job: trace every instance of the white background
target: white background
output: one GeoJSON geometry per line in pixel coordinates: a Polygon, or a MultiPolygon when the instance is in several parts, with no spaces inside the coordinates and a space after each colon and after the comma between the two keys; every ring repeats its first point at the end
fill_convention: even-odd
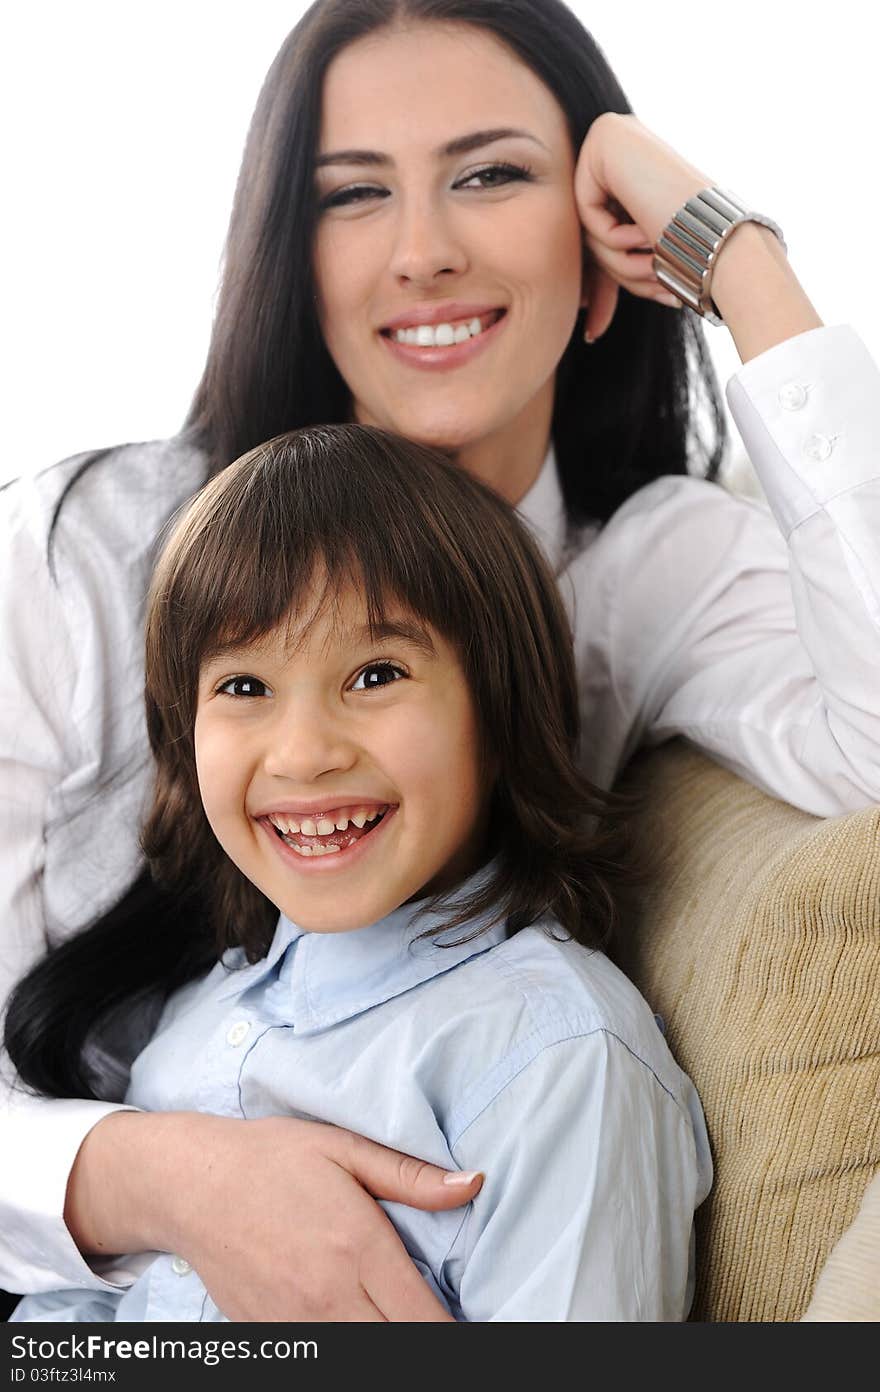
{"type": "MultiPolygon", "coordinates": [[[[120,0],[19,0],[6,6],[0,30],[0,106],[3,160],[0,247],[4,276],[1,381],[5,407],[0,480],[79,450],[171,434],[179,427],[200,374],[208,340],[222,246],[244,136],[263,76],[278,46],[305,6],[272,0],[233,4],[206,0],[155,0],[147,7],[120,0]]],[[[711,176],[778,220],[786,236],[791,263],[825,323],[851,322],[880,357],[880,290],[876,273],[880,202],[878,187],[877,47],[871,8],[860,0],[838,0],[832,5],[790,0],[706,0],[696,8],[635,0],[576,0],[572,5],[600,43],[639,118],[711,176]]],[[[705,327],[723,383],[740,362],[727,330],[705,327]]]]}

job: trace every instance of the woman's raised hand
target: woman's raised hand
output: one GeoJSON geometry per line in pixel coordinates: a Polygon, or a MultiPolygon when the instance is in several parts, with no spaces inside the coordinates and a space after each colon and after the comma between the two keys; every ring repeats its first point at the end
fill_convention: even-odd
{"type": "Polygon", "coordinates": [[[581,148],[575,172],[575,192],[588,254],[583,295],[587,303],[585,329],[591,340],[601,337],[614,317],[620,285],[634,295],[679,307],[681,302],[664,288],[653,271],[653,246],[672,217],[687,200],[714,182],[645,127],[635,115],[605,112],[594,121],[581,148]]]}
{"type": "Polygon", "coordinates": [[[444,1184],[448,1172],[330,1125],[279,1117],[250,1121],[188,1113],[115,1112],[97,1124],[85,1139],[72,1173],[65,1216],[75,1240],[84,1252],[173,1251],[193,1265],[219,1309],[232,1321],[443,1322],[452,1320],[411,1261],[391,1222],[374,1200],[381,1198],[432,1211],[455,1208],[473,1199],[482,1180],[444,1184]]]}

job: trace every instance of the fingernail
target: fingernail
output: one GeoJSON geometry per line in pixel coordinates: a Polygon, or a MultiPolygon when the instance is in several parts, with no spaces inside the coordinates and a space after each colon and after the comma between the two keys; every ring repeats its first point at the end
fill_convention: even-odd
{"type": "Polygon", "coordinates": [[[662,294],[657,296],[658,301],[670,307],[679,309],[682,308],[683,304],[682,300],[671,294],[670,295],[662,294]]]}
{"type": "Polygon", "coordinates": [[[443,1178],[444,1185],[451,1187],[468,1187],[478,1178],[483,1178],[481,1172],[450,1172],[445,1174],[443,1178]]]}
{"type": "Polygon", "coordinates": [[[584,339],[584,343],[590,346],[594,344],[595,340],[588,332],[585,332],[583,337],[584,339]]]}

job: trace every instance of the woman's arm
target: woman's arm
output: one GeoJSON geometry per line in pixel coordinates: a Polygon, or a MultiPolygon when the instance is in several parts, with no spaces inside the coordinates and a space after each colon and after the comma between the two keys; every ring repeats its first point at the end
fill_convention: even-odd
{"type": "MultiPolygon", "coordinates": [[[[685,481],[653,485],[622,508],[601,538],[607,570],[617,586],[608,591],[605,653],[630,744],[682,734],[768,792],[822,816],[847,812],[880,800],[880,374],[852,329],[823,327],[775,236],[758,224],[737,226],[718,256],[711,290],[745,363],[726,388],[728,401],[775,517],[778,531],[761,510],[685,481]]],[[[591,330],[600,335],[612,318],[620,284],[636,295],[657,297],[649,249],[686,198],[713,183],[632,117],[607,113],[594,123],[580,156],[576,191],[593,253],[591,330]],[[615,198],[636,221],[628,225],[605,205],[615,198]]]]}
{"type": "MultiPolygon", "coordinates": [[[[46,854],[46,826],[62,809],[51,805],[71,768],[83,762],[75,713],[76,657],[60,595],[49,574],[46,555],[46,503],[40,483],[10,484],[0,495],[0,530],[4,539],[0,554],[0,671],[0,1006],[15,982],[45,949],[47,930],[42,888],[46,854]]],[[[113,1108],[102,1103],[36,1100],[14,1089],[8,1060],[3,1060],[0,1088],[0,1285],[15,1291],[45,1289],[94,1279],[62,1222],[62,1208],[69,1169],[86,1133],[113,1108]]]]}
{"type": "Polygon", "coordinates": [[[82,1250],[97,1255],[152,1249],[177,1253],[196,1269],[218,1307],[233,1321],[447,1321],[449,1316],[423,1280],[375,1199],[387,1199],[432,1211],[454,1208],[469,1201],[479,1189],[479,1177],[451,1173],[368,1141],[340,1128],[287,1118],[246,1121],[187,1113],[119,1113],[96,1126],[83,1143],[68,1185],[65,1219],[82,1250]]]}
{"type": "MultiPolygon", "coordinates": [[[[633,116],[606,112],[593,123],[582,150],[576,174],[576,192],[592,257],[587,276],[587,331],[594,342],[607,330],[616,309],[619,285],[646,299],[670,296],[654,275],[652,249],[673,216],[689,199],[717,182],[691,165],[633,116]],[[607,206],[609,195],[634,219],[623,223],[607,206]]],[[[781,341],[823,325],[772,230],[750,221],[735,228],[720,251],[712,276],[712,297],[734,339],[743,364],[781,341]]]]}

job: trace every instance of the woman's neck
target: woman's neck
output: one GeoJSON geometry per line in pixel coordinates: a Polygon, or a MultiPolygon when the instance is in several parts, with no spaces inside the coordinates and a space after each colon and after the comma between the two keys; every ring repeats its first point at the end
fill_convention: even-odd
{"type": "Polygon", "coordinates": [[[457,450],[455,456],[460,466],[473,476],[488,485],[514,506],[523,498],[538,477],[551,442],[552,392],[539,394],[517,417],[499,430],[457,450]]]}

